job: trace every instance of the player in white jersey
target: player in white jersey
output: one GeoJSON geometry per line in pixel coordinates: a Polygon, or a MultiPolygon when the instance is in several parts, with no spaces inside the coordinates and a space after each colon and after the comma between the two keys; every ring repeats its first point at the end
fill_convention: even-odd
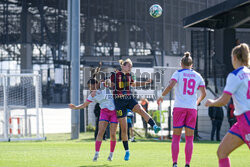
{"type": "Polygon", "coordinates": [[[185,151],[186,163],[186,167],[189,167],[192,155],[193,147],[193,141],[194,131],[196,123],[197,113],[197,105],[204,99],[206,95],[205,84],[203,79],[200,74],[192,69],[193,62],[189,52],[186,52],[181,60],[181,65],[182,69],[175,72],[172,76],[171,80],[166,88],[163,92],[162,95],[157,101],[158,104],[163,102],[163,97],[169,93],[176,84],[175,91],[175,100],[173,112],[173,128],[172,149],[172,153],[173,167],[177,167],[177,163],[179,150],[179,145],[182,129],[185,126],[185,134],[186,142],[185,151]],[[198,88],[200,90],[201,94],[197,100],[197,92],[198,88]]]}
{"type": "Polygon", "coordinates": [[[220,144],[218,149],[217,154],[219,161],[219,167],[230,167],[230,161],[228,157],[231,152],[240,146],[245,142],[250,150],[250,68],[249,70],[250,62],[250,55],[249,48],[247,44],[243,43],[233,48],[231,56],[233,66],[235,70],[228,75],[226,85],[223,93],[221,97],[215,100],[208,99],[205,105],[208,106],[215,106],[219,107],[227,104],[232,96],[234,103],[235,109],[234,114],[237,118],[237,122],[236,122],[225,136],[220,144]]]}
{"type": "Polygon", "coordinates": [[[101,111],[100,115],[99,124],[99,129],[98,134],[96,139],[95,148],[96,152],[93,161],[97,161],[97,160],[99,156],[99,152],[104,134],[108,123],[110,123],[110,139],[111,137],[110,144],[110,153],[108,159],[110,161],[112,161],[113,157],[113,153],[115,148],[116,142],[116,131],[118,123],[115,107],[114,102],[113,95],[111,91],[108,87],[105,87],[105,83],[98,82],[96,79],[90,79],[88,82],[88,86],[91,91],[91,93],[88,97],[86,101],[82,104],[78,106],[72,105],[74,104],[69,104],[70,109],[81,109],[86,107],[93,101],[100,104],[101,111]]]}

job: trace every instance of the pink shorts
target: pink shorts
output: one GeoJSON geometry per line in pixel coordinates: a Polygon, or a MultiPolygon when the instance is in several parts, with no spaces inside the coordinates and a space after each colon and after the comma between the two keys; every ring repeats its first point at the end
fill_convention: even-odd
{"type": "Polygon", "coordinates": [[[186,127],[194,130],[196,125],[197,111],[196,109],[182,108],[175,107],[173,110],[173,128],[179,128],[186,127]]]}
{"type": "Polygon", "coordinates": [[[229,133],[230,133],[239,137],[240,138],[248,145],[248,146],[250,150],[250,111],[247,111],[247,112],[238,116],[236,116],[237,120],[237,122],[233,125],[229,131],[229,133]]]}
{"type": "Polygon", "coordinates": [[[101,109],[101,111],[99,121],[106,121],[112,123],[118,123],[116,112],[116,110],[114,110],[110,111],[109,109],[105,108],[106,109],[101,109]]]}

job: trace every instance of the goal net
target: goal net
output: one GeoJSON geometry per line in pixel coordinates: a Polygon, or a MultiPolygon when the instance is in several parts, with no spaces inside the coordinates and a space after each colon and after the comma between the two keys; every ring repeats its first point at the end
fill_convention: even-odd
{"type": "Polygon", "coordinates": [[[45,140],[44,132],[43,119],[42,106],[41,83],[40,74],[0,74],[0,141],[6,141],[29,140],[45,140]]]}

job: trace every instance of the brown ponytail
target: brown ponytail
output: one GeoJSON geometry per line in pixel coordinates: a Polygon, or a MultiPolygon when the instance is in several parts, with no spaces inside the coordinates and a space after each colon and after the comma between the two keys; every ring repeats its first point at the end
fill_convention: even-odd
{"type": "Polygon", "coordinates": [[[183,65],[188,67],[192,65],[193,63],[192,58],[190,54],[190,52],[185,52],[183,58],[182,56],[181,62],[183,65]]]}
{"type": "Polygon", "coordinates": [[[243,43],[233,48],[232,53],[232,55],[235,55],[238,60],[243,64],[248,67],[250,66],[250,55],[249,46],[245,43],[243,43]]]}

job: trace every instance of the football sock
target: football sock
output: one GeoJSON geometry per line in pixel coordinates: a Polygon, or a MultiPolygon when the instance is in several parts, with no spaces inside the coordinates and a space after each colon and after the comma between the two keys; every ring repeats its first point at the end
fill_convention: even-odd
{"type": "Polygon", "coordinates": [[[98,141],[96,140],[95,144],[95,148],[96,152],[99,152],[101,145],[102,141],[98,141]]]}
{"type": "Polygon", "coordinates": [[[227,156],[227,158],[221,159],[219,161],[219,167],[230,167],[230,160],[227,156]]]}
{"type": "Polygon", "coordinates": [[[191,160],[193,149],[193,138],[195,137],[191,136],[185,136],[186,141],[185,150],[186,164],[188,164],[189,165],[191,160]]]}
{"type": "Polygon", "coordinates": [[[173,163],[177,163],[179,151],[179,147],[180,137],[182,136],[178,135],[173,135],[172,138],[172,147],[171,145],[172,153],[172,157],[173,163]]]}
{"type": "Polygon", "coordinates": [[[148,124],[152,127],[155,125],[155,121],[151,118],[148,120],[148,124]]]}
{"type": "Polygon", "coordinates": [[[115,147],[116,145],[116,141],[112,141],[111,139],[110,144],[110,152],[114,152],[115,147]]]}
{"type": "Polygon", "coordinates": [[[123,144],[124,148],[126,151],[129,150],[128,143],[128,141],[123,141],[123,144]]]}

